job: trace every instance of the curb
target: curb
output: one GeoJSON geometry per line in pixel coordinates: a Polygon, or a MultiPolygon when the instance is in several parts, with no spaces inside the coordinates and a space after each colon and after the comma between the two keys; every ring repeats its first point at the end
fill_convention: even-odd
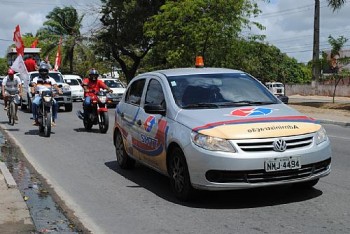
{"type": "Polygon", "coordinates": [[[14,179],[8,169],[5,163],[4,162],[0,162],[0,169],[4,177],[7,184],[7,187],[10,188],[17,188],[17,185],[14,179]]]}
{"type": "Polygon", "coordinates": [[[341,126],[348,127],[350,126],[350,123],[348,122],[335,121],[331,120],[324,120],[320,119],[317,121],[320,121],[320,123],[328,124],[332,124],[341,126]]]}

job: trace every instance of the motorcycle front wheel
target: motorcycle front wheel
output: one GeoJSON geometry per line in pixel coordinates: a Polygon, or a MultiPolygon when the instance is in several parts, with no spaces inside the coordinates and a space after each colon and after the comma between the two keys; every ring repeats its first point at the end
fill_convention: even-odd
{"type": "Polygon", "coordinates": [[[109,125],[109,121],[108,112],[101,112],[100,115],[99,124],[99,128],[101,133],[106,133],[108,130],[109,125]]]}
{"type": "Polygon", "coordinates": [[[43,120],[44,134],[45,137],[50,137],[51,131],[51,124],[52,122],[51,113],[46,113],[46,116],[43,116],[43,120]]]}

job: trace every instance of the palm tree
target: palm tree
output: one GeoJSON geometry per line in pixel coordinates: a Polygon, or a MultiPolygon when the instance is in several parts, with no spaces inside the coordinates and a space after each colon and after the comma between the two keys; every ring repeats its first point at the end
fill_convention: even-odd
{"type": "MultiPolygon", "coordinates": [[[[316,85],[320,76],[320,69],[319,56],[320,50],[319,45],[320,45],[319,41],[320,27],[320,0],[315,0],[315,4],[314,23],[314,31],[313,54],[312,73],[312,77],[313,85],[316,85]]],[[[340,9],[346,2],[346,0],[327,0],[329,8],[330,7],[333,11],[340,9]]]]}
{"type": "Polygon", "coordinates": [[[83,27],[81,23],[84,17],[84,15],[79,16],[75,8],[71,7],[66,7],[62,8],[56,7],[46,17],[48,20],[44,22],[44,27],[38,31],[38,35],[41,40],[44,40],[49,42],[48,46],[44,52],[48,53],[52,51],[57,47],[60,37],[63,37],[63,45],[62,45],[64,57],[63,58],[63,62],[68,61],[70,73],[74,72],[73,71],[74,51],[77,46],[83,46],[81,42],[83,39],[80,32],[80,28],[83,27]]]}

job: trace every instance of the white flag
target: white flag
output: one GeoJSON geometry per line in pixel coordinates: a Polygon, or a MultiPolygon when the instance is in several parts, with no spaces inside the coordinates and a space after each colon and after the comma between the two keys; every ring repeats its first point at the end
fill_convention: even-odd
{"type": "Polygon", "coordinates": [[[29,81],[29,75],[26,67],[22,57],[21,55],[18,55],[16,59],[13,63],[11,67],[11,69],[15,71],[20,73],[19,75],[21,79],[24,83],[25,87],[28,87],[29,81]]]}

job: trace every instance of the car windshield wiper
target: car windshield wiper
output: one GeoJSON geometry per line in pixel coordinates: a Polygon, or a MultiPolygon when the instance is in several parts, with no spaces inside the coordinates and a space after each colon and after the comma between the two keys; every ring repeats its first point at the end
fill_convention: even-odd
{"type": "Polygon", "coordinates": [[[219,105],[222,106],[235,106],[252,105],[263,105],[276,104],[276,102],[268,102],[254,101],[244,100],[240,100],[242,101],[238,101],[226,102],[219,105]]]}
{"type": "Polygon", "coordinates": [[[198,108],[219,108],[219,105],[211,103],[197,103],[193,104],[189,104],[182,107],[183,109],[198,108]]]}

